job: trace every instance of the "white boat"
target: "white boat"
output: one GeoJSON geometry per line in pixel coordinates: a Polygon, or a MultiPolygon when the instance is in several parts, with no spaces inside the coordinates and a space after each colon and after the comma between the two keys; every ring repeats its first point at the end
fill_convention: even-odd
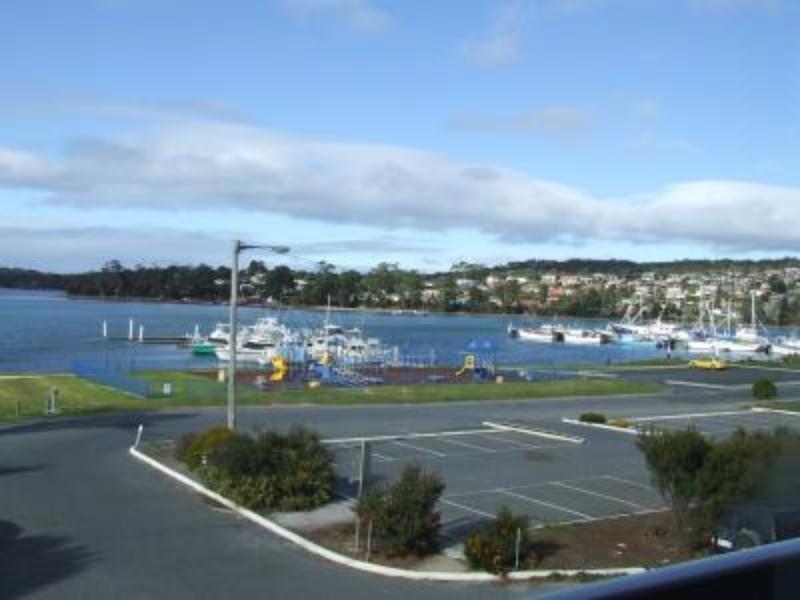
{"type": "Polygon", "coordinates": [[[551,343],[556,341],[557,332],[552,325],[542,325],[538,327],[528,328],[518,328],[518,339],[544,343],[551,343]]]}
{"type": "MultiPolygon", "coordinates": [[[[254,325],[244,326],[237,331],[236,350],[236,357],[238,361],[247,362],[254,362],[271,361],[277,354],[279,348],[292,339],[292,332],[275,318],[267,317],[256,320],[254,325]]],[[[217,347],[215,351],[216,357],[223,362],[231,360],[230,337],[229,335],[226,343],[217,347]]]]}
{"type": "Polygon", "coordinates": [[[580,329],[571,328],[563,331],[563,341],[565,344],[584,345],[604,345],[612,342],[612,337],[606,332],[594,330],[580,329]]]}

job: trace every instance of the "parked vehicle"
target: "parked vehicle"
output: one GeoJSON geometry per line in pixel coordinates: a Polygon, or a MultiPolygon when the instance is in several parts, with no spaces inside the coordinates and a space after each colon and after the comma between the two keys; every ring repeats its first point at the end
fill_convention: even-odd
{"type": "Polygon", "coordinates": [[[740,550],[774,542],[800,537],[800,503],[786,504],[764,504],[748,503],[731,507],[724,512],[714,529],[712,540],[714,547],[720,551],[740,550]]]}

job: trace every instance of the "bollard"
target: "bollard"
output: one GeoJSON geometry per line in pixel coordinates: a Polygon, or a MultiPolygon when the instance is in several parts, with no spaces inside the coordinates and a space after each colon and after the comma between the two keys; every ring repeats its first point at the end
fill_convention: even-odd
{"type": "Polygon", "coordinates": [[[45,399],[44,412],[45,415],[51,415],[56,413],[57,408],[58,388],[54,385],[50,390],[49,396],[45,399]]]}
{"type": "Polygon", "coordinates": [[[373,522],[371,519],[368,524],[367,538],[366,547],[366,562],[370,561],[372,542],[372,538],[373,522]]]}

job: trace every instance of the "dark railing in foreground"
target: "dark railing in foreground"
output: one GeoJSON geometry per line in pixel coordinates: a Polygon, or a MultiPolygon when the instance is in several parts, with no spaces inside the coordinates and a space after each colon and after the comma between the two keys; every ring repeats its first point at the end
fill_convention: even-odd
{"type": "Polygon", "coordinates": [[[580,586],[558,593],[545,596],[554,600],[656,599],[661,600],[733,600],[737,599],[780,600],[800,600],[800,539],[791,540],[657,569],[647,573],[580,586]]]}

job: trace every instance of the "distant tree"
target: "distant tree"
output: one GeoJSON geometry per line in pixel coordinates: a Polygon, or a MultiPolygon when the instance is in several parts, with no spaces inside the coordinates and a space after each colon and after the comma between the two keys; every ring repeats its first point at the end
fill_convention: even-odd
{"type": "Polygon", "coordinates": [[[771,275],[768,280],[768,284],[772,293],[777,294],[787,294],[787,286],[784,280],[777,275],[771,275]]]}

